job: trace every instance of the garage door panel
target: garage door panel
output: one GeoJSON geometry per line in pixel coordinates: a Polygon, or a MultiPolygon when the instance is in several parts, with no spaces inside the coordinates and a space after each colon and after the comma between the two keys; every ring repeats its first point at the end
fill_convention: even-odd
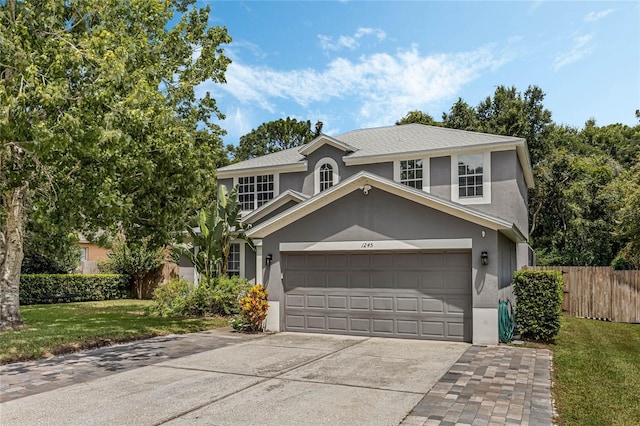
{"type": "Polygon", "coordinates": [[[303,315],[286,315],[285,318],[285,323],[288,330],[305,330],[305,316],[303,315]]]}
{"type": "Polygon", "coordinates": [[[349,305],[351,310],[367,310],[367,312],[370,308],[369,300],[370,300],[368,296],[350,296],[349,299],[350,303],[349,305]]]}
{"type": "Polygon", "coordinates": [[[394,273],[391,271],[375,271],[371,273],[371,287],[374,288],[384,289],[385,288],[393,288],[394,278],[394,273]]]}
{"type": "Polygon", "coordinates": [[[415,271],[398,271],[394,274],[396,278],[396,288],[401,289],[417,289],[419,280],[419,272],[415,271]]]}
{"type": "Polygon", "coordinates": [[[370,286],[370,279],[371,277],[369,271],[365,271],[357,272],[355,271],[350,273],[349,288],[354,289],[368,289],[370,286]]]}
{"type": "Polygon", "coordinates": [[[365,333],[371,333],[370,321],[371,322],[369,318],[353,318],[353,317],[349,319],[349,330],[354,332],[365,333]]]}
{"type": "Polygon", "coordinates": [[[419,274],[419,288],[424,290],[435,289],[441,289],[445,288],[445,273],[441,270],[430,272],[423,272],[419,274]]]}
{"type": "Polygon", "coordinates": [[[384,311],[393,312],[394,308],[394,297],[372,297],[372,311],[384,311]]]}
{"type": "Polygon", "coordinates": [[[314,308],[325,309],[326,307],[326,301],[325,296],[321,295],[307,295],[306,299],[307,303],[306,307],[309,308],[314,308]]]}
{"type": "Polygon", "coordinates": [[[309,271],[307,274],[307,278],[305,283],[305,287],[324,287],[326,286],[325,282],[326,278],[326,272],[320,271],[309,271]]]}
{"type": "Polygon", "coordinates": [[[348,288],[349,278],[349,274],[345,271],[341,271],[337,272],[330,272],[326,274],[326,281],[327,287],[334,288],[348,288]]]}
{"type": "Polygon", "coordinates": [[[467,269],[471,268],[471,258],[468,253],[447,253],[445,260],[445,265],[460,269],[467,269]]]}
{"type": "Polygon", "coordinates": [[[337,268],[342,269],[347,267],[348,263],[348,255],[344,254],[328,254],[327,257],[327,265],[329,269],[333,269],[337,268]]]}
{"type": "Polygon", "coordinates": [[[444,314],[445,311],[444,306],[444,301],[439,299],[427,298],[421,298],[422,306],[422,312],[427,313],[431,313],[444,314]]]}
{"type": "Polygon", "coordinates": [[[371,253],[371,264],[372,268],[377,270],[380,269],[389,269],[393,267],[394,261],[394,255],[391,253],[371,253]]]}
{"type": "Polygon", "coordinates": [[[284,313],[286,330],[378,336],[447,340],[471,340],[471,268],[448,264],[454,258],[466,259],[461,263],[470,265],[470,253],[425,252],[385,253],[370,252],[366,253],[318,253],[302,255],[304,259],[295,254],[294,269],[288,269],[290,253],[283,254],[285,297],[284,313]],[[297,269],[301,264],[315,266],[301,270],[297,269]]]}
{"type": "Polygon", "coordinates": [[[364,269],[369,269],[371,264],[370,263],[370,258],[369,254],[350,254],[349,257],[349,265],[351,269],[355,269],[359,268],[364,269]]]}
{"type": "Polygon", "coordinates": [[[322,316],[307,316],[307,328],[311,330],[314,330],[321,331],[326,329],[326,317],[322,316]]]}
{"type": "Polygon", "coordinates": [[[291,271],[292,270],[306,270],[306,256],[302,254],[288,254],[286,257],[286,269],[291,271]]]}
{"type": "Polygon", "coordinates": [[[328,308],[331,309],[347,309],[347,304],[348,298],[346,295],[342,296],[337,296],[333,295],[333,296],[329,295],[331,296],[328,296],[328,308]]]}
{"type": "Polygon", "coordinates": [[[406,337],[415,337],[419,336],[418,329],[418,320],[403,320],[399,319],[397,322],[397,334],[406,337]]]}
{"type": "Polygon", "coordinates": [[[328,316],[327,319],[327,331],[342,332],[348,332],[348,318],[344,317],[328,316]]]}
{"type": "Polygon", "coordinates": [[[300,294],[287,294],[285,298],[285,306],[288,308],[304,308],[304,295],[300,294]]]}
{"type": "Polygon", "coordinates": [[[394,321],[391,319],[373,319],[372,326],[373,324],[373,332],[376,333],[394,335],[394,321]]]}

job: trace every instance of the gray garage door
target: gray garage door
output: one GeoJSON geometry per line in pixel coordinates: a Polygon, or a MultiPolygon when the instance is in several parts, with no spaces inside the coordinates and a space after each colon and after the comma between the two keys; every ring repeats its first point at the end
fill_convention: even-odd
{"type": "Polygon", "coordinates": [[[471,260],[470,251],[442,252],[425,251],[392,253],[388,252],[328,253],[323,252],[305,253],[282,253],[285,294],[284,314],[286,331],[297,331],[460,341],[471,341],[471,260]]]}

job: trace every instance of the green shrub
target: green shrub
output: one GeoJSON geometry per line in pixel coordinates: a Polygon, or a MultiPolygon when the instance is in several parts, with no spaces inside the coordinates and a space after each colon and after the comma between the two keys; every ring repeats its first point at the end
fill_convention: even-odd
{"type": "Polygon", "coordinates": [[[22,274],[20,280],[20,304],[25,305],[41,303],[51,303],[57,301],[88,301],[109,300],[126,298],[129,292],[127,276],[111,274],[88,275],[72,274],[22,274]],[[52,297],[56,295],[73,295],[73,297],[57,300],[52,297]]]}
{"type": "Polygon", "coordinates": [[[560,330],[560,321],[562,312],[563,284],[562,274],[558,271],[541,271],[525,270],[515,272],[513,283],[516,300],[516,325],[523,338],[532,340],[548,342],[553,340],[560,330]]]}
{"type": "Polygon", "coordinates": [[[230,278],[222,277],[211,280],[209,283],[202,283],[197,287],[183,279],[173,279],[167,283],[159,286],[154,293],[154,303],[146,312],[151,315],[166,316],[199,317],[213,315],[228,315],[237,313],[240,309],[238,302],[239,296],[244,293],[250,286],[246,279],[237,277],[230,278]]]}

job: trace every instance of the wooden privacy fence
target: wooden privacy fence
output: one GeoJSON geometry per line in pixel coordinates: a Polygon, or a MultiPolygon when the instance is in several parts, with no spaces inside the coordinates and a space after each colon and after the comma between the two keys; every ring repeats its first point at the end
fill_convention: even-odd
{"type": "Polygon", "coordinates": [[[564,291],[563,310],[570,315],[576,317],[608,319],[615,322],[634,323],[640,323],[640,270],[617,271],[607,267],[578,267],[556,266],[537,266],[525,268],[533,270],[557,270],[562,272],[564,281],[564,291]]]}

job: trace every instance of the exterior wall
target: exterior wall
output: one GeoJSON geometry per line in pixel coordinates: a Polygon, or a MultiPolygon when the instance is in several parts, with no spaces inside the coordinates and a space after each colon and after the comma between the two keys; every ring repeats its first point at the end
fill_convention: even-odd
{"type": "Polygon", "coordinates": [[[87,261],[95,262],[102,261],[107,259],[110,252],[110,250],[106,249],[95,244],[88,243],[84,243],[80,242],[82,243],[78,243],[78,247],[87,249],[87,261]]]}
{"type": "Polygon", "coordinates": [[[515,150],[510,151],[503,151],[493,152],[491,158],[492,200],[492,204],[482,204],[474,205],[473,207],[496,217],[504,219],[513,222],[523,234],[528,239],[528,214],[526,200],[522,198],[520,189],[517,181],[518,175],[521,171],[515,150]]]}
{"type": "Polygon", "coordinates": [[[223,185],[228,189],[226,190],[231,191],[233,188],[233,178],[228,178],[226,179],[219,179],[217,182],[219,186],[222,185],[223,185]]]}
{"type": "Polygon", "coordinates": [[[256,252],[247,244],[243,244],[244,250],[245,278],[251,281],[256,279],[256,252]]]}
{"type": "Polygon", "coordinates": [[[451,199],[451,156],[446,156],[444,157],[434,157],[430,159],[430,190],[431,194],[447,200],[451,199]]]}
{"type": "Polygon", "coordinates": [[[270,300],[274,301],[282,323],[285,312],[279,308],[279,302],[283,300],[283,285],[281,276],[279,244],[283,242],[332,241],[363,241],[472,238],[472,281],[471,286],[474,323],[474,343],[497,343],[498,261],[498,239],[497,232],[404,199],[373,187],[368,196],[357,190],[272,234],[262,240],[262,254],[272,254],[273,259],[270,267],[262,266],[263,280],[270,293],[270,300]],[[489,265],[483,267],[480,263],[481,251],[487,251],[490,259],[489,265]],[[478,317],[476,322],[476,310],[478,317]],[[496,322],[492,322],[495,316],[496,322]]]}
{"type": "MultiPolygon", "coordinates": [[[[280,193],[282,193],[289,189],[303,193],[305,193],[303,190],[303,186],[307,172],[296,172],[294,173],[284,173],[280,174],[280,193]]],[[[312,189],[313,192],[313,186],[312,189]]]]}
{"type": "Polygon", "coordinates": [[[512,284],[513,274],[518,268],[516,254],[516,244],[504,235],[498,233],[498,242],[499,254],[497,259],[498,263],[498,270],[499,274],[498,279],[498,295],[499,299],[510,299],[513,303],[513,289],[512,284]]]}

